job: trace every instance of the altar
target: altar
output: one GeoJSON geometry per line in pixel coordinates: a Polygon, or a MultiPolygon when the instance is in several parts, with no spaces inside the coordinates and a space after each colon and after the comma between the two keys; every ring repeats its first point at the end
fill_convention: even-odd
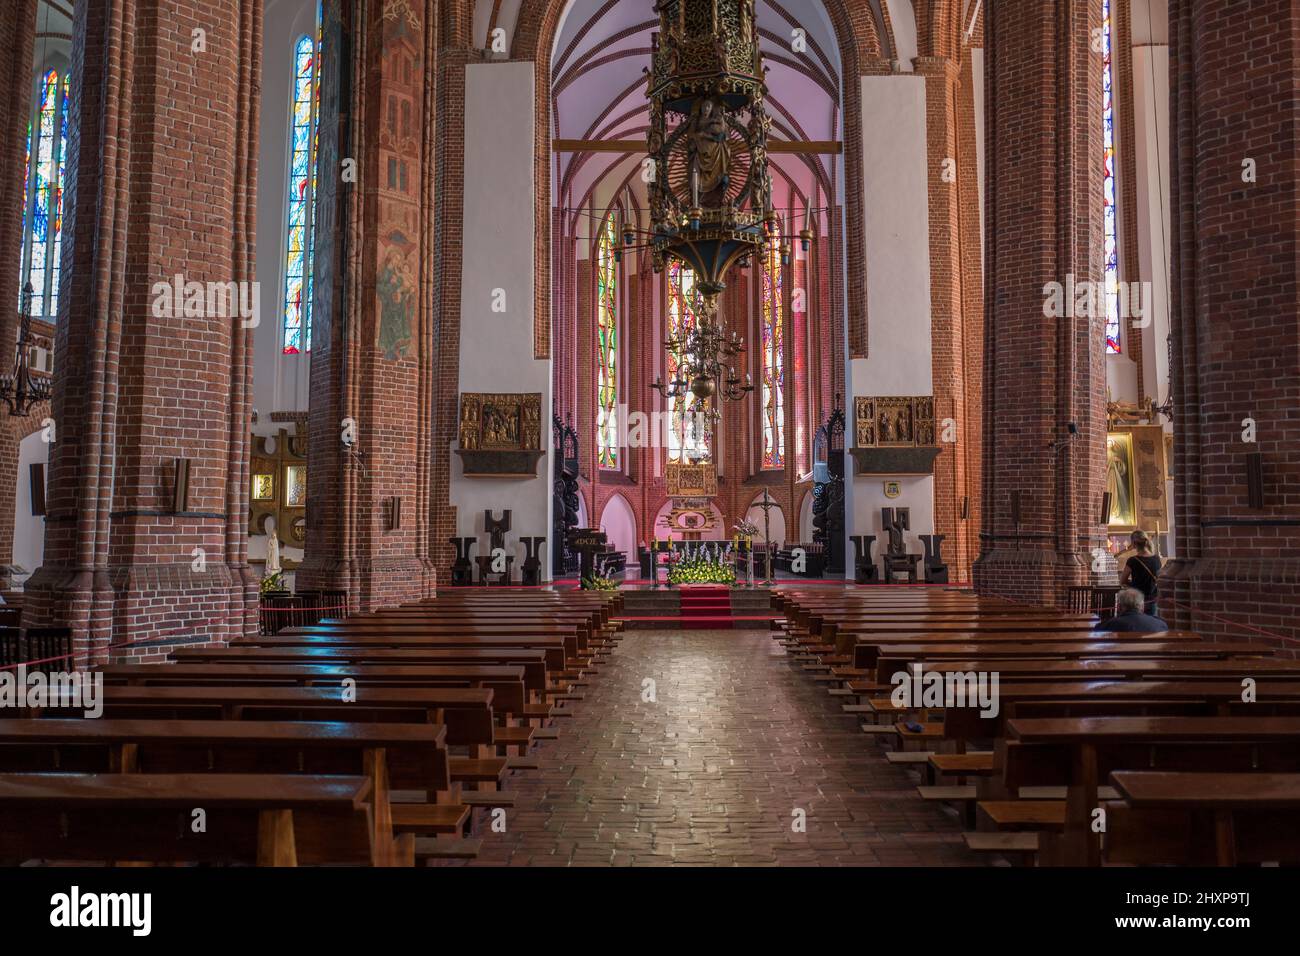
{"type": "Polygon", "coordinates": [[[711,462],[679,462],[667,462],[665,473],[666,489],[671,502],[671,511],[660,518],[658,530],[666,532],[666,537],[695,542],[724,538],[713,499],[717,493],[716,466],[711,462]]]}

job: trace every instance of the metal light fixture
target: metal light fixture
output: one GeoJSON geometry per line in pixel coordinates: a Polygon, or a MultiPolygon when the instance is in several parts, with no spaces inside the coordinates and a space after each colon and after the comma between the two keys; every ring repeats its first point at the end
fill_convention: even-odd
{"type": "Polygon", "coordinates": [[[41,377],[32,377],[30,369],[31,309],[34,290],[30,280],[24,287],[22,301],[22,313],[20,321],[14,368],[12,375],[0,376],[0,398],[8,407],[10,416],[26,417],[35,405],[49,400],[51,392],[51,380],[41,377]]]}
{"type": "MultiPolygon", "coordinates": [[[[732,361],[746,349],[739,334],[725,332],[718,316],[718,300],[725,288],[724,275],[733,265],[746,263],[775,239],[780,225],[772,207],[766,143],[772,123],[765,110],[766,86],[753,0],[659,0],[660,30],[652,36],[652,67],[649,78],[650,120],[647,145],[653,168],[649,191],[653,264],[658,273],[669,260],[678,260],[694,272],[698,297],[695,324],[679,337],[665,341],[665,348],[681,357],[677,380],[665,383],[657,379],[652,387],[666,398],[695,397],[705,403],[720,397],[736,402],[754,390],[748,374],[742,381],[732,361]]],[[[788,243],[780,250],[788,262],[788,243]]]]}

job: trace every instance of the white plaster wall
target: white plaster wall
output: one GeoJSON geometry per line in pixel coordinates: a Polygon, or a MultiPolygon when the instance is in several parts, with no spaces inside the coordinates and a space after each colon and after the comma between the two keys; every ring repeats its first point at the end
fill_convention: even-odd
{"type": "Polygon", "coordinates": [[[626,498],[620,494],[615,494],[606,502],[601,518],[600,529],[605,532],[608,543],[621,550],[626,556],[630,566],[635,566],[638,559],[638,549],[641,536],[638,535],[634,513],[626,498]]]}
{"type": "MultiPolygon", "coordinates": [[[[927,148],[924,82],[919,76],[862,77],[863,128],[869,132],[863,139],[865,242],[867,262],[868,358],[849,362],[850,395],[932,395],[932,373],[927,148]]],[[[846,486],[846,534],[880,534],[881,507],[910,508],[909,550],[922,551],[917,535],[934,532],[934,477],[902,477],[853,474],[851,455],[846,466],[852,476],[846,486]],[[899,480],[903,493],[896,499],[884,498],[884,481],[899,480]]],[[[846,434],[852,435],[856,425],[850,420],[846,434]]],[[[853,555],[851,542],[845,541],[846,554],[853,555]]]]}
{"type": "MultiPolygon", "coordinates": [[[[770,509],[770,520],[767,540],[779,544],[785,544],[788,540],[786,534],[786,521],[783,509],[778,506],[770,509]]],[[[764,541],[764,513],[761,507],[751,504],[746,514],[746,520],[754,524],[759,530],[756,541],[760,542],[764,541]]],[[[761,500],[761,495],[757,500],[761,500]]]]}
{"type": "Polygon", "coordinates": [[[903,70],[910,72],[913,68],[913,61],[918,55],[918,46],[916,20],[911,0],[884,0],[888,10],[893,31],[896,47],[894,56],[900,63],[903,70]]]}
{"type": "MultiPolygon", "coordinates": [[[[305,411],[309,403],[309,354],[284,355],[282,335],[287,204],[289,184],[290,124],[294,46],[301,35],[315,33],[317,0],[265,0],[259,151],[257,267],[259,322],[253,333],[253,405],[259,419],[250,429],[255,436],[276,436],[282,426],[270,420],[272,412],[305,411]]],[[[249,535],[249,561],[264,562],[268,538],[264,535],[249,535]]],[[[281,534],[281,559],[302,561],[303,549],[286,546],[281,534]]]]}
{"type": "Polygon", "coordinates": [[[30,466],[34,463],[46,464],[48,470],[49,443],[44,440],[42,428],[20,441],[17,477],[14,499],[14,531],[13,564],[23,569],[25,573],[15,575],[15,583],[23,581],[42,564],[45,522],[44,516],[33,516],[31,509],[32,504],[30,466]]]}
{"type": "MultiPolygon", "coordinates": [[[[1150,324],[1143,332],[1144,381],[1147,394],[1159,404],[1170,396],[1170,375],[1167,344],[1170,331],[1170,190],[1169,171],[1170,139],[1168,75],[1168,46],[1163,44],[1134,47],[1135,141],[1138,246],[1141,275],[1151,283],[1150,324]]],[[[1164,12],[1167,25],[1166,4],[1156,1],[1150,28],[1162,39],[1165,31],[1158,16],[1164,12]]],[[[1174,557],[1173,507],[1169,511],[1169,531],[1163,553],[1166,558],[1174,557]]],[[[1173,502],[1174,484],[1171,479],[1165,486],[1166,501],[1173,502]]],[[[1171,433],[1174,426],[1166,423],[1165,430],[1171,433]]]]}
{"type": "Polygon", "coordinates": [[[1169,159],[1170,155],[1168,71],[1168,47],[1161,45],[1134,48],[1135,141],[1133,145],[1136,171],[1137,239],[1141,277],[1151,283],[1150,325],[1143,331],[1143,373],[1147,394],[1160,403],[1168,394],[1169,376],[1167,338],[1170,330],[1169,307],[1171,272],[1169,253],[1170,219],[1169,159]]]}
{"type": "Polygon", "coordinates": [[[462,460],[451,444],[451,502],[458,510],[458,534],[481,539],[475,554],[485,554],[484,510],[512,510],[512,526],[506,545],[516,556],[516,570],[526,554],[518,539],[523,536],[545,536],[549,539],[541,554],[544,577],[549,580],[552,508],[550,472],[552,452],[550,430],[552,362],[533,359],[534,229],[533,203],[534,125],[534,68],[532,62],[472,63],[467,70],[465,100],[465,156],[472,158],[465,168],[464,221],[475,227],[464,231],[459,388],[461,392],[539,392],[542,396],[542,439],[545,452],[537,467],[539,477],[527,479],[464,478],[462,460]],[[505,290],[507,311],[492,312],[493,289],[505,290]]]}
{"type": "Polygon", "coordinates": [[[316,31],[316,0],[267,0],[264,23],[259,154],[258,195],[257,278],[260,284],[260,322],[254,333],[254,404],[265,426],[253,429],[257,434],[275,434],[277,427],[269,423],[270,412],[304,410],[308,407],[309,355],[283,356],[282,323],[289,168],[290,122],[294,46],[300,36],[316,31]]]}
{"type": "Polygon", "coordinates": [[[803,495],[800,507],[799,524],[800,534],[799,543],[809,543],[813,541],[813,534],[815,530],[813,523],[813,497],[810,492],[803,495]]]}

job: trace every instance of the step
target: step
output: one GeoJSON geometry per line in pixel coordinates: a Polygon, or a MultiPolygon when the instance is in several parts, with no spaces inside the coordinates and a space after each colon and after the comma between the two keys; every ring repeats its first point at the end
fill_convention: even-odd
{"type": "Polygon", "coordinates": [[[892,725],[895,731],[903,741],[914,740],[944,740],[943,723],[920,723],[920,730],[909,730],[902,721],[892,725]]]}
{"type": "MultiPolygon", "coordinates": [[[[1063,786],[1031,786],[1019,788],[1018,793],[1019,799],[1040,800],[1065,800],[1067,796],[1067,788],[1063,786]]],[[[1098,800],[1117,800],[1122,799],[1114,787],[1102,785],[1097,788],[1098,800]]]]}
{"type": "Polygon", "coordinates": [[[483,840],[475,838],[416,838],[415,843],[415,856],[417,860],[444,859],[474,859],[480,854],[483,840]]]}
{"type": "Polygon", "coordinates": [[[1064,800],[1016,800],[1012,801],[982,801],[977,804],[977,814],[980,820],[986,821],[996,829],[1042,829],[1061,830],[1065,826],[1066,804],[1064,800]]]}
{"type": "Polygon", "coordinates": [[[992,775],[994,771],[994,756],[992,752],[952,754],[934,754],[927,763],[939,774],[958,775],[992,775]]]}
{"type": "Polygon", "coordinates": [[[408,832],[420,834],[459,834],[470,815],[470,808],[462,804],[402,804],[391,805],[393,830],[397,833],[408,832]]]}
{"type": "Polygon", "coordinates": [[[965,786],[917,786],[917,791],[923,800],[936,801],[967,801],[976,799],[976,788],[972,785],[965,786]]]}
{"type": "Polygon", "coordinates": [[[515,806],[515,794],[501,791],[464,791],[459,798],[464,805],[471,807],[486,807],[490,808],[505,807],[510,808],[515,806]]]}
{"type": "Polygon", "coordinates": [[[527,746],[534,739],[534,735],[538,732],[536,728],[522,727],[499,727],[494,729],[494,743],[498,745],[517,746],[527,746]]]}
{"type": "Polygon", "coordinates": [[[488,758],[482,759],[450,757],[449,765],[452,782],[498,782],[506,773],[506,758],[488,758]]]}
{"type": "Polygon", "coordinates": [[[1033,831],[1011,831],[1007,832],[971,832],[962,834],[969,849],[976,852],[1011,854],[1037,854],[1039,846],[1038,833],[1033,831]]]}
{"type": "Polygon", "coordinates": [[[934,754],[929,751],[891,751],[886,754],[887,762],[898,765],[921,764],[926,764],[928,760],[934,754]]]}

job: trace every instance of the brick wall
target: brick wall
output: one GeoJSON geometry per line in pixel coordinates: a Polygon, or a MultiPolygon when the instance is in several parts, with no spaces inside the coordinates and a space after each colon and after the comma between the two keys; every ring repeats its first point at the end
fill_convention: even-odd
{"type": "Polygon", "coordinates": [[[159,16],[155,4],[128,0],[115,5],[79,4],[75,15],[61,318],[56,335],[54,419],[59,430],[50,465],[45,563],[26,584],[30,620],[71,626],[77,653],[100,661],[125,640],[225,640],[248,631],[254,618],[255,583],[248,569],[244,542],[250,331],[229,317],[155,317],[153,284],[181,273],[189,282],[251,281],[256,192],[257,104],[262,3],[251,0],[221,0],[159,16]],[[172,514],[173,458],[191,460],[189,506],[183,514],[172,514]],[[200,29],[207,48],[193,49],[200,29]]]}
{"type": "Polygon", "coordinates": [[[1247,13],[1235,5],[1171,0],[1171,71],[1173,287],[1174,498],[1177,560],[1171,563],[1162,582],[1162,606],[1175,624],[1212,634],[1241,633],[1240,624],[1300,639],[1295,613],[1300,577],[1300,343],[1297,262],[1300,249],[1300,191],[1295,160],[1300,146],[1300,105],[1294,93],[1300,62],[1300,10],[1290,0],[1253,0],[1247,13]],[[1246,480],[1246,454],[1262,456],[1263,507],[1251,507],[1246,480]],[[1257,182],[1243,182],[1243,162],[1256,163],[1257,182]],[[1243,442],[1244,420],[1254,420],[1257,441],[1243,442]]]}
{"type": "Polygon", "coordinates": [[[1101,316],[1045,319],[1043,289],[1048,282],[1065,283],[1068,274],[1095,282],[1101,277],[1101,59],[1091,48],[1092,30],[1100,26],[1100,5],[1086,0],[1003,0],[985,10],[987,184],[986,201],[986,347],[983,381],[983,492],[980,554],[973,571],[978,590],[1040,604],[1054,603],[1067,585],[1090,581],[1093,549],[1101,544],[1099,518],[1104,460],[1104,364],[1101,316]],[[1079,437],[1052,450],[1052,443],[1067,436],[1066,423],[1077,423],[1079,437]]]}
{"type": "MultiPolygon", "coordinates": [[[[322,145],[322,200],[333,210],[347,243],[322,246],[316,280],[330,290],[317,316],[330,329],[313,348],[308,542],[296,586],[348,589],[355,610],[368,610],[428,596],[434,588],[430,503],[434,483],[435,395],[442,355],[434,355],[439,317],[434,312],[436,230],[432,209],[436,189],[437,19],[432,6],[405,8],[392,17],[372,8],[364,33],[366,44],[346,63],[326,43],[325,81],[335,99],[345,70],[352,71],[352,103],[323,102],[321,118],[332,126],[322,145]],[[337,159],[357,150],[359,174],[356,186],[337,182],[337,159]],[[342,448],[343,421],[355,421],[356,443],[351,452],[342,448]],[[401,522],[392,526],[392,501],[400,501],[401,522]]],[[[326,21],[331,36],[343,36],[342,9],[331,5],[326,21]]]]}

